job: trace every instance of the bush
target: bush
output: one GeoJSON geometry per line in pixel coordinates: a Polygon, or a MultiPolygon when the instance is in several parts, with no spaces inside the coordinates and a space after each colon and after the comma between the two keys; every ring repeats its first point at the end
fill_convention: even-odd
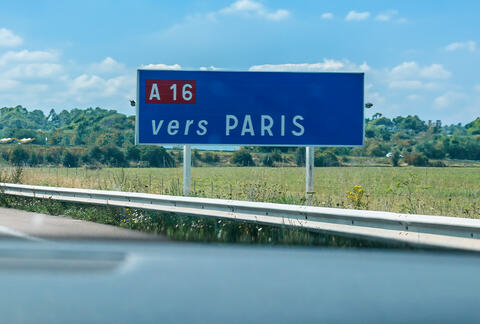
{"type": "Polygon", "coordinates": [[[391,158],[392,164],[392,166],[396,167],[399,166],[400,154],[398,151],[394,151],[392,154],[391,158]]]}
{"type": "Polygon", "coordinates": [[[446,164],[442,161],[434,161],[430,163],[430,166],[433,167],[446,167],[446,164]]]}
{"type": "Polygon", "coordinates": [[[205,152],[203,156],[203,161],[206,163],[210,164],[215,163],[220,161],[219,156],[210,152],[205,152]]]}
{"type": "Polygon", "coordinates": [[[296,151],[296,162],[297,166],[305,166],[305,161],[306,151],[305,147],[298,147],[296,151]]]}
{"type": "Polygon", "coordinates": [[[31,152],[31,153],[29,161],[31,166],[36,166],[40,164],[41,164],[41,162],[39,156],[39,155],[34,152],[31,152]]]}
{"type": "Polygon", "coordinates": [[[379,157],[383,157],[388,153],[388,149],[386,146],[379,143],[373,143],[367,147],[367,154],[370,156],[379,157]]]}
{"type": "Polygon", "coordinates": [[[175,162],[173,158],[167,152],[164,147],[148,147],[141,156],[141,160],[147,162],[150,167],[164,167],[168,168],[171,167],[175,167],[175,162]]]}
{"type": "Polygon", "coordinates": [[[78,156],[69,151],[66,151],[63,158],[62,163],[64,167],[70,168],[74,167],[78,167],[78,156]]]}
{"type": "Polygon", "coordinates": [[[276,150],[270,155],[271,157],[271,159],[275,162],[281,162],[282,160],[282,155],[276,150]]]}
{"type": "Polygon", "coordinates": [[[116,167],[121,167],[126,166],[126,162],[124,153],[119,149],[115,146],[110,146],[105,149],[102,162],[111,166],[116,167]]]}
{"type": "Polygon", "coordinates": [[[429,164],[428,158],[422,154],[420,153],[413,153],[405,157],[405,160],[408,165],[419,166],[428,166],[429,164]]]}
{"type": "Polygon", "coordinates": [[[126,159],[129,161],[138,162],[140,159],[140,150],[135,146],[129,146],[126,153],[126,159]]]}
{"type": "Polygon", "coordinates": [[[262,164],[267,167],[272,167],[274,166],[274,162],[271,154],[266,154],[263,158],[262,160],[262,164]]]}
{"type": "Polygon", "coordinates": [[[231,162],[236,165],[239,166],[255,166],[255,164],[250,153],[246,150],[245,149],[241,149],[241,150],[234,152],[231,158],[231,162]]]}
{"type": "Polygon", "coordinates": [[[61,149],[57,149],[53,148],[55,149],[50,149],[46,154],[46,161],[51,164],[55,164],[58,165],[61,161],[62,155],[63,157],[62,151],[61,149]]]}
{"type": "Polygon", "coordinates": [[[102,149],[97,146],[96,146],[92,148],[88,154],[90,159],[91,160],[100,162],[102,160],[103,154],[103,153],[102,149]]]}
{"type": "Polygon", "coordinates": [[[16,145],[14,149],[11,151],[9,161],[13,164],[17,166],[23,165],[27,163],[29,159],[29,156],[27,152],[20,145],[16,145]]]}
{"type": "Polygon", "coordinates": [[[317,167],[327,167],[340,166],[339,160],[335,154],[329,151],[319,153],[315,155],[314,161],[314,165],[317,167]]]}

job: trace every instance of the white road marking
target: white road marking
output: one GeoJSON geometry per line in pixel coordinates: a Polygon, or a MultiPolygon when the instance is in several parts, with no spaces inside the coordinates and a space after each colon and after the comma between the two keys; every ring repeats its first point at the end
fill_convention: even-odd
{"type": "Polygon", "coordinates": [[[1,226],[0,224],[0,234],[4,234],[20,238],[27,240],[36,241],[45,241],[45,240],[40,238],[34,237],[24,233],[11,229],[5,226],[1,226]]]}

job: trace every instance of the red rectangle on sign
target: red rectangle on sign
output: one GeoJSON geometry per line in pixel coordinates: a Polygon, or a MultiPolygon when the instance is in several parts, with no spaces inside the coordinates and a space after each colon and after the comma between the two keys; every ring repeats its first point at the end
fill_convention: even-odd
{"type": "Polygon", "coordinates": [[[146,80],[145,104],[196,104],[196,80],[146,80]]]}

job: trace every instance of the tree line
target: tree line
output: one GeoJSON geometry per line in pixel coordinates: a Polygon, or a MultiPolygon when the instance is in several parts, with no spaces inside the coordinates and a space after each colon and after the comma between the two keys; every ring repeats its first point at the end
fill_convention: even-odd
{"type": "MultiPolygon", "coordinates": [[[[127,116],[114,110],[96,108],[64,110],[57,114],[53,109],[46,115],[40,110],[30,111],[21,106],[0,108],[0,138],[36,138],[31,144],[0,144],[0,157],[13,164],[21,163],[31,165],[53,164],[74,167],[83,165],[94,166],[104,165],[121,167],[134,166],[173,167],[183,162],[180,152],[156,146],[133,146],[134,138],[135,116],[127,116]]],[[[430,160],[454,159],[471,160],[480,160],[480,117],[465,125],[458,124],[441,126],[436,123],[428,123],[415,116],[388,118],[377,112],[373,117],[365,119],[365,145],[360,147],[319,148],[315,156],[315,163],[319,166],[338,166],[350,156],[384,157],[389,155],[393,162],[403,157],[408,164],[417,165],[428,165],[430,160]]],[[[273,166],[280,162],[285,154],[294,158],[297,165],[305,165],[304,149],[295,147],[245,147],[233,154],[227,161],[235,165],[256,165],[273,166]],[[259,158],[253,159],[251,153],[258,153],[259,158]]],[[[221,162],[218,153],[194,151],[192,159],[194,164],[199,163],[215,164],[221,162]]]]}

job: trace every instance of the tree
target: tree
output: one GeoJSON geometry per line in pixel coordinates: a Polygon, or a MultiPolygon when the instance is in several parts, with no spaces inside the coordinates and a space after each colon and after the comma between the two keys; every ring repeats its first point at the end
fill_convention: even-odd
{"type": "Polygon", "coordinates": [[[29,156],[27,152],[20,145],[16,145],[14,149],[11,151],[10,155],[10,159],[9,159],[11,163],[18,166],[26,164],[28,162],[29,156]]]}
{"type": "Polygon", "coordinates": [[[282,159],[282,155],[281,155],[278,150],[274,150],[271,155],[271,159],[275,162],[281,162],[283,158],[282,159]]]}
{"type": "Polygon", "coordinates": [[[219,162],[220,158],[219,158],[218,154],[216,154],[209,152],[205,152],[203,156],[203,161],[207,163],[212,164],[218,162],[219,162]]]}
{"type": "Polygon", "coordinates": [[[329,151],[324,151],[326,152],[319,152],[315,154],[314,161],[314,165],[317,167],[324,167],[341,166],[337,157],[334,153],[329,151]]]}
{"type": "Polygon", "coordinates": [[[78,156],[69,151],[66,151],[63,158],[62,162],[63,166],[69,168],[73,168],[78,166],[78,156]]]}
{"type": "Polygon", "coordinates": [[[127,148],[126,157],[127,160],[129,161],[138,162],[140,159],[140,150],[135,146],[131,146],[127,148]]]}
{"type": "Polygon", "coordinates": [[[241,149],[241,150],[234,152],[231,158],[231,162],[236,165],[239,166],[255,166],[255,164],[250,153],[246,150],[245,149],[241,149]]]}
{"type": "Polygon", "coordinates": [[[88,154],[90,159],[94,161],[98,161],[99,162],[101,161],[103,156],[103,152],[101,148],[97,146],[94,146],[89,152],[88,154]]]}
{"type": "Polygon", "coordinates": [[[367,138],[371,138],[375,137],[375,130],[372,128],[367,128],[365,131],[365,135],[367,138]]]}
{"type": "Polygon", "coordinates": [[[413,116],[409,115],[407,117],[403,117],[399,116],[393,119],[393,123],[400,129],[410,130],[416,133],[427,130],[429,128],[428,127],[425,122],[420,119],[417,115],[413,116]]]}
{"type": "Polygon", "coordinates": [[[115,146],[108,146],[104,152],[103,157],[103,163],[115,167],[121,167],[126,166],[126,162],[124,153],[118,148],[115,146]]]}
{"type": "Polygon", "coordinates": [[[35,166],[41,163],[40,158],[40,156],[33,151],[32,151],[30,155],[30,157],[29,161],[31,166],[35,166]]]}
{"type": "Polygon", "coordinates": [[[173,158],[167,152],[164,147],[159,147],[156,146],[152,147],[148,147],[141,156],[141,160],[148,162],[150,167],[175,167],[175,162],[173,158]]]}
{"type": "Polygon", "coordinates": [[[367,154],[370,156],[380,157],[384,157],[387,153],[388,152],[388,148],[384,145],[380,143],[376,142],[372,142],[368,147],[367,150],[367,154]]]}
{"type": "Polygon", "coordinates": [[[479,135],[480,133],[480,116],[473,121],[465,125],[465,129],[467,129],[467,132],[472,135],[479,135]]]}
{"type": "Polygon", "coordinates": [[[305,148],[306,147],[298,147],[296,151],[296,162],[297,166],[305,166],[306,155],[305,148]]]}
{"type": "Polygon", "coordinates": [[[418,153],[413,153],[411,154],[406,156],[405,159],[408,165],[419,166],[428,166],[429,164],[428,158],[423,155],[424,154],[418,153]]]}
{"type": "Polygon", "coordinates": [[[392,164],[392,166],[397,167],[399,166],[400,155],[399,151],[395,150],[392,154],[391,158],[392,164]]]}
{"type": "Polygon", "coordinates": [[[262,164],[267,167],[272,167],[274,166],[274,162],[271,154],[266,154],[263,158],[262,160],[262,164]]]}

